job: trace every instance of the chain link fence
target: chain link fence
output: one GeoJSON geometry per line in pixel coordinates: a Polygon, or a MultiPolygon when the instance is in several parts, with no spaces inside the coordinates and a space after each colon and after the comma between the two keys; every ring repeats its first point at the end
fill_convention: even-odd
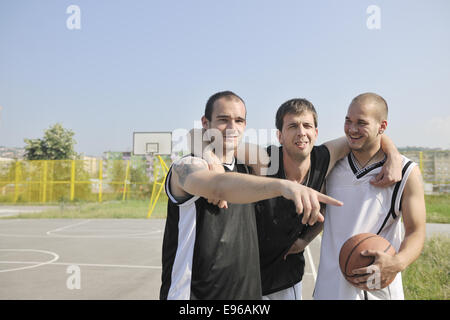
{"type": "Polygon", "coordinates": [[[418,163],[420,169],[423,177],[425,192],[426,194],[449,193],[450,191],[450,150],[446,150],[442,151],[402,151],[401,153],[405,156],[418,163]]]}
{"type": "MultiPolygon", "coordinates": [[[[154,182],[161,182],[164,178],[160,162],[153,159],[110,160],[93,159],[89,160],[38,160],[28,161],[24,160],[14,161],[0,161],[0,203],[45,203],[75,201],[101,202],[111,200],[147,200],[151,198],[154,182]]],[[[161,193],[161,200],[166,197],[165,193],[161,193]]],[[[170,159],[165,159],[166,163],[170,163],[170,159]]]]}
{"type": "MultiPolygon", "coordinates": [[[[24,160],[10,161],[0,161],[0,203],[45,203],[75,201],[101,202],[111,200],[147,200],[151,198],[154,191],[154,182],[160,183],[164,178],[164,172],[161,167],[161,163],[154,158],[146,159],[133,158],[129,160],[103,160],[99,159],[81,160],[40,160],[28,161],[24,160]]],[[[406,151],[400,152],[418,164],[422,173],[426,194],[450,193],[450,150],[447,151],[406,151]]],[[[159,201],[167,200],[165,192],[161,192],[159,201]]],[[[166,157],[164,161],[169,167],[171,162],[170,157],[166,157]]]]}

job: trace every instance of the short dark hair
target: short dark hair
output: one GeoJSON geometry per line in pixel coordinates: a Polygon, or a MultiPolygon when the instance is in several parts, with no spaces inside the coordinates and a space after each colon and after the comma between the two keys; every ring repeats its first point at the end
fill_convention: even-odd
{"type": "Polygon", "coordinates": [[[318,123],[318,118],[317,113],[312,103],[306,99],[300,98],[295,98],[287,101],[282,104],[279,108],[276,114],[276,122],[275,120],[276,128],[280,131],[282,131],[284,115],[289,114],[293,114],[297,115],[307,111],[311,112],[313,116],[314,120],[314,124],[317,129],[318,123]]]}
{"type": "Polygon", "coordinates": [[[244,105],[245,107],[245,103],[243,99],[232,91],[222,91],[212,95],[208,100],[206,104],[204,115],[207,120],[211,121],[213,111],[214,103],[218,100],[222,98],[226,98],[231,100],[234,99],[239,99],[244,105]]]}

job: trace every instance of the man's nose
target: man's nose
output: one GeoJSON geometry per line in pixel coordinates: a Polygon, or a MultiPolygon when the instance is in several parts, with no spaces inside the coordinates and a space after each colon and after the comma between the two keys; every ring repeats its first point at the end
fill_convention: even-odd
{"type": "Polygon", "coordinates": [[[357,133],[358,132],[358,128],[354,125],[352,123],[349,127],[349,132],[353,133],[357,133]]]}
{"type": "Polygon", "coordinates": [[[299,125],[297,129],[297,135],[302,136],[303,136],[307,133],[306,132],[305,128],[301,125],[299,125]]]}
{"type": "Polygon", "coordinates": [[[227,125],[227,129],[235,129],[236,127],[236,121],[232,120],[228,121],[227,125]]]}

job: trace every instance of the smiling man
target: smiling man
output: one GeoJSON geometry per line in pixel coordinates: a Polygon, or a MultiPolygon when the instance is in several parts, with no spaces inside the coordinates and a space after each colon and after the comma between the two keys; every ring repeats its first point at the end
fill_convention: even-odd
{"type": "Polygon", "coordinates": [[[420,256],[425,237],[425,205],[421,174],[417,165],[404,156],[402,163],[402,179],[391,187],[379,188],[372,185],[368,182],[379,173],[380,168],[386,160],[386,156],[381,147],[381,140],[387,127],[387,103],[382,97],[374,93],[364,93],[354,98],[349,106],[345,120],[344,130],[351,150],[347,157],[339,161],[327,179],[327,193],[344,201],[345,205],[339,210],[327,206],[323,235],[319,268],[314,297],[316,299],[404,299],[401,272],[420,256]],[[372,233],[380,235],[386,239],[393,245],[398,253],[393,257],[381,251],[368,251],[361,254],[374,257],[373,267],[353,270],[352,286],[341,274],[338,262],[340,248],[349,237],[360,233],[372,233]],[[373,278],[372,270],[378,270],[379,288],[368,286],[368,281],[373,278]],[[402,220],[405,230],[404,237],[401,228],[402,220]],[[383,284],[394,281],[382,290],[383,284]]]}
{"type": "MultiPolygon", "coordinates": [[[[261,266],[261,274],[264,299],[300,300],[302,296],[302,279],[304,272],[305,260],[302,252],[310,242],[322,231],[323,223],[319,222],[311,224],[303,217],[295,215],[295,209],[290,202],[281,197],[259,201],[256,206],[258,232],[261,266]]],[[[279,163],[277,172],[269,177],[288,180],[301,185],[321,191],[325,178],[338,160],[346,156],[350,150],[344,137],[330,141],[318,146],[314,146],[318,136],[318,118],[317,113],[312,103],[306,99],[296,98],[287,101],[278,108],[275,122],[277,130],[277,137],[282,147],[270,146],[267,150],[270,155],[271,165],[275,162],[279,163]]],[[[383,136],[382,146],[388,155],[389,159],[378,175],[373,177],[372,184],[380,186],[390,185],[399,180],[401,176],[400,155],[389,138],[383,136]]],[[[311,201],[312,210],[320,210],[320,204],[311,201]]]]}

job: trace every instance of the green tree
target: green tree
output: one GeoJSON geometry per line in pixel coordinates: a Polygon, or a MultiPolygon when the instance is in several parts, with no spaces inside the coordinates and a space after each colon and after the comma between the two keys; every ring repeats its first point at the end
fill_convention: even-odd
{"type": "Polygon", "coordinates": [[[73,138],[74,132],[68,129],[64,129],[60,123],[57,123],[46,130],[42,139],[24,139],[25,143],[27,144],[25,148],[25,158],[28,160],[50,160],[73,159],[77,158],[78,156],[74,149],[74,145],[76,142],[73,138]]]}

